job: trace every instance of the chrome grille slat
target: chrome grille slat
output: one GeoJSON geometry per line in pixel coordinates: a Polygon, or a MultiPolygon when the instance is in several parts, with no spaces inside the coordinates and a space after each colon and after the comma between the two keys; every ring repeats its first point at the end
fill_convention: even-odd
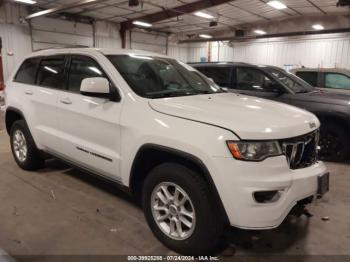
{"type": "Polygon", "coordinates": [[[288,163],[291,169],[296,169],[303,168],[313,165],[317,160],[317,149],[319,137],[319,129],[313,132],[302,136],[289,139],[281,140],[280,143],[284,154],[285,154],[288,163]]]}

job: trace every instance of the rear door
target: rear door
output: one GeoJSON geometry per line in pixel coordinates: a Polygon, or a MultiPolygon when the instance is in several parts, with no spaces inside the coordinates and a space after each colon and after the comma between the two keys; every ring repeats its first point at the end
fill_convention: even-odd
{"type": "Polygon", "coordinates": [[[30,58],[24,61],[17,73],[13,83],[17,87],[22,98],[22,109],[32,134],[38,146],[42,148],[54,148],[57,143],[57,91],[63,88],[64,78],[64,72],[65,56],[51,56],[47,57],[30,58]]]}
{"type": "Polygon", "coordinates": [[[103,68],[95,58],[85,55],[71,55],[69,59],[69,64],[67,74],[67,90],[59,93],[58,104],[59,129],[61,134],[60,139],[60,145],[57,152],[64,157],[83,167],[119,181],[120,149],[120,126],[121,102],[110,101],[109,99],[80,95],[80,86],[83,79],[94,77],[103,77],[109,79],[103,68]]]}

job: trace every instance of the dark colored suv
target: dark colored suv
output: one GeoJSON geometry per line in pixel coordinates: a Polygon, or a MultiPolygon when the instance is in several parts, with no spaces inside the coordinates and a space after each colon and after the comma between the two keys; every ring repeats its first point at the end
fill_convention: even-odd
{"type": "Polygon", "coordinates": [[[343,94],[331,92],[324,90],[320,91],[294,75],[288,73],[284,70],[280,68],[271,66],[264,66],[241,63],[226,62],[226,63],[221,62],[219,63],[191,63],[192,66],[222,87],[226,88],[232,92],[269,99],[293,105],[305,109],[314,113],[321,120],[320,156],[322,159],[332,161],[343,161],[349,157],[350,149],[350,94],[343,94]]]}

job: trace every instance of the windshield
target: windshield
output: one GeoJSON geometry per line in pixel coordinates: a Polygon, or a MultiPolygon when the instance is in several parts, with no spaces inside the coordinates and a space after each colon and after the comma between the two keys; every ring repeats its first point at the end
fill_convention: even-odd
{"type": "Polygon", "coordinates": [[[152,98],[156,98],[204,94],[210,94],[223,92],[223,90],[203,75],[189,66],[174,59],[149,56],[133,55],[109,55],[108,58],[127,82],[134,92],[143,97],[152,98]]]}
{"type": "Polygon", "coordinates": [[[313,87],[306,82],[299,78],[293,75],[282,70],[277,69],[273,68],[267,68],[266,70],[281,82],[290,89],[294,91],[296,93],[303,93],[310,92],[316,89],[313,87]]]}

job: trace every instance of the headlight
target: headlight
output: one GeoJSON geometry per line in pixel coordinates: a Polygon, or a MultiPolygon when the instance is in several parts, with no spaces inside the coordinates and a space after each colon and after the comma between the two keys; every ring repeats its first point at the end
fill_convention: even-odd
{"type": "Polygon", "coordinates": [[[282,151],[278,142],[276,141],[257,142],[249,141],[241,142],[231,141],[227,141],[228,148],[233,156],[234,157],[239,160],[254,161],[261,161],[269,157],[274,156],[282,155],[282,151]]]}

